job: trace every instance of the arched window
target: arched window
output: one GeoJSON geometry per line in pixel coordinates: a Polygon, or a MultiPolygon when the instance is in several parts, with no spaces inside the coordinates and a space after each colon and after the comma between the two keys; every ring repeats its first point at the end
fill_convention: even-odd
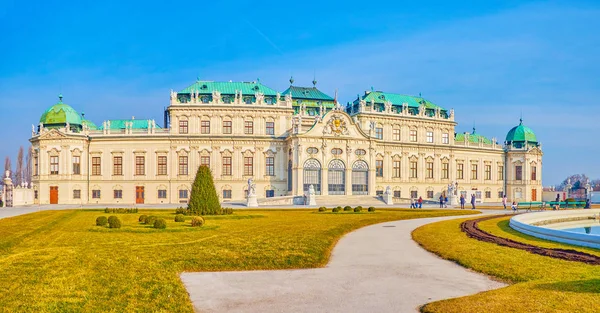
{"type": "Polygon", "coordinates": [[[315,159],[308,159],[304,164],[303,174],[304,174],[303,188],[304,192],[307,192],[312,184],[315,191],[315,194],[321,194],[321,165],[319,161],[315,159]]]}
{"type": "Polygon", "coordinates": [[[368,194],[368,165],[365,161],[359,160],[353,163],[352,170],[352,195],[364,195],[368,194]]]}
{"type": "Polygon", "coordinates": [[[328,193],[331,195],[345,195],[345,165],[342,161],[338,159],[334,159],[329,163],[328,170],[328,193]]]}

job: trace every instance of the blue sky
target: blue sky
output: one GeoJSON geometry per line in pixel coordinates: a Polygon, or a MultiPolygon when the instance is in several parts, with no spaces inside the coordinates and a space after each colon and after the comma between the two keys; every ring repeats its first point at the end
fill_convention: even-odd
{"type": "Polygon", "coordinates": [[[61,91],[66,102],[98,124],[107,119],[136,117],[161,121],[163,108],[168,105],[169,89],[181,90],[199,78],[207,80],[261,80],[264,84],[281,91],[287,88],[290,75],[294,76],[297,85],[309,85],[315,72],[319,89],[331,94],[338,88],[340,101],[350,101],[371,87],[378,90],[423,96],[444,107],[455,109],[459,132],[468,131],[475,125],[478,133],[501,140],[522,114],[524,123],[535,130],[544,150],[543,181],[545,185],[558,183],[570,173],[585,173],[592,178],[600,178],[600,168],[597,164],[600,108],[600,4],[596,1],[557,1],[547,2],[505,1],[419,1],[267,2],[261,1],[221,2],[105,1],[24,1],[0,0],[0,135],[0,156],[15,156],[20,145],[27,145],[32,123],[36,124],[44,110],[56,102],[61,91]]]}

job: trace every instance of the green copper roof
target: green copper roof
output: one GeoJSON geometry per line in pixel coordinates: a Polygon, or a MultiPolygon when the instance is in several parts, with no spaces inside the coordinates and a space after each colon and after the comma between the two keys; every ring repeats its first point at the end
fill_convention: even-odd
{"type": "Polygon", "coordinates": [[[531,128],[524,126],[521,119],[519,125],[511,129],[508,133],[506,137],[506,142],[523,142],[527,141],[532,143],[536,143],[538,142],[535,134],[531,128]]]}
{"type": "Polygon", "coordinates": [[[59,96],[59,102],[48,109],[43,113],[39,122],[49,126],[54,125],[66,125],[66,123],[73,125],[81,125],[82,121],[81,117],[77,111],[76,111],[70,106],[62,102],[62,95],[59,96]]]}
{"type": "Polygon", "coordinates": [[[82,119],[82,125],[87,125],[87,127],[91,130],[98,130],[97,124],[96,126],[92,121],[86,119],[82,119]]]}
{"type": "Polygon", "coordinates": [[[190,86],[180,91],[179,93],[187,94],[192,93],[197,91],[200,94],[212,94],[213,91],[218,91],[222,94],[228,94],[233,95],[237,92],[241,91],[243,95],[253,95],[257,92],[260,92],[267,96],[276,96],[278,92],[260,83],[260,81],[252,82],[224,82],[202,81],[198,81],[190,86]]]}
{"type": "MultiPolygon", "coordinates": [[[[134,120],[128,119],[130,120],[109,120],[110,124],[110,125],[109,129],[114,130],[126,129],[125,128],[125,123],[128,122],[133,122],[132,129],[148,129],[149,124],[149,120],[134,120]]],[[[103,131],[104,127],[104,125],[98,128],[103,131]]],[[[156,128],[162,128],[158,125],[156,125],[156,128]]]]}
{"type": "Polygon", "coordinates": [[[291,86],[281,94],[284,96],[291,93],[292,99],[306,99],[315,100],[330,101],[334,102],[334,98],[322,92],[315,87],[301,87],[291,86]]]}
{"type": "Polygon", "coordinates": [[[393,105],[401,106],[403,103],[407,103],[409,107],[419,108],[421,101],[427,109],[434,109],[439,107],[440,109],[444,110],[444,109],[421,97],[412,96],[390,93],[383,92],[379,91],[372,91],[367,93],[361,98],[368,103],[370,103],[372,99],[374,103],[380,103],[382,104],[389,100],[393,105]]]}
{"type": "MultiPolygon", "coordinates": [[[[478,143],[481,141],[485,144],[490,144],[494,143],[490,139],[475,132],[475,129],[473,129],[473,133],[469,134],[469,142],[474,143],[478,143]]],[[[465,133],[457,133],[455,137],[455,141],[458,142],[464,142],[465,140],[465,133]]]]}

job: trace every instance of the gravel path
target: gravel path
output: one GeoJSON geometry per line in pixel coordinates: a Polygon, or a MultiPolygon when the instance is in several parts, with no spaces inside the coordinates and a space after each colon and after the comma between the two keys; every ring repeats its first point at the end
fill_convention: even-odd
{"type": "Polygon", "coordinates": [[[187,289],[196,310],[200,312],[417,312],[420,306],[433,301],[464,296],[506,286],[483,275],[472,272],[454,263],[442,259],[422,249],[411,237],[411,232],[418,227],[429,223],[461,217],[442,217],[389,222],[365,227],[344,236],[334,248],[330,262],[325,268],[298,270],[182,273],[181,278],[187,289]]]}

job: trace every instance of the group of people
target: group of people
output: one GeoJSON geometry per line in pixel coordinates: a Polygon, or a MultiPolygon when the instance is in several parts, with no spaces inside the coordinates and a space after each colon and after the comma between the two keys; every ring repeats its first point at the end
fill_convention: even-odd
{"type": "MultiPolygon", "coordinates": [[[[476,197],[474,193],[473,195],[472,193],[470,202],[472,207],[472,210],[475,210],[476,206],[475,204],[476,202],[476,197]]],[[[463,194],[461,194],[459,202],[460,202],[461,209],[465,209],[465,206],[466,200],[463,194]]]]}
{"type": "MultiPolygon", "coordinates": [[[[504,194],[502,198],[502,203],[504,211],[505,210],[507,209],[507,204],[508,202],[506,194],[504,194]]],[[[516,212],[518,210],[518,206],[516,202],[514,200],[511,205],[511,208],[513,212],[516,212]]]]}
{"type": "Polygon", "coordinates": [[[422,208],[423,201],[422,197],[419,197],[418,200],[416,200],[413,198],[411,198],[411,203],[410,208],[413,209],[422,208]]]}

